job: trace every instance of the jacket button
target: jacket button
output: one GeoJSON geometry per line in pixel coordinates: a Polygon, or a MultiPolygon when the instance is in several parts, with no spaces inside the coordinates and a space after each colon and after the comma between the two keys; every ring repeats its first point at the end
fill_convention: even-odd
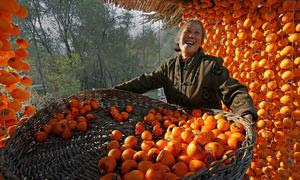
{"type": "Polygon", "coordinates": [[[202,93],[202,97],[204,100],[208,100],[210,97],[210,95],[207,89],[204,89],[202,93]]]}
{"type": "Polygon", "coordinates": [[[216,64],[214,64],[212,68],[212,72],[216,75],[221,75],[222,73],[222,69],[216,64]]]}

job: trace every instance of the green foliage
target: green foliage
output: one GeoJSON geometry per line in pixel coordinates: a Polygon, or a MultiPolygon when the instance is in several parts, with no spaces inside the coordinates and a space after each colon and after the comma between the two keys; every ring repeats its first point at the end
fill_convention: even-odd
{"type": "MultiPolygon", "coordinates": [[[[34,83],[43,86],[42,90],[37,91],[43,96],[48,97],[64,97],[76,93],[81,90],[110,87],[116,84],[128,80],[145,72],[149,72],[160,64],[164,58],[168,58],[174,54],[173,45],[176,30],[163,31],[158,35],[158,30],[148,25],[144,25],[144,30],[138,34],[132,33],[135,29],[134,25],[135,18],[131,12],[116,13],[116,8],[108,4],[104,4],[98,0],[25,0],[20,1],[30,9],[30,16],[24,21],[18,23],[22,30],[23,35],[29,39],[31,44],[29,61],[33,66],[32,70],[29,74],[33,77],[34,83]]],[[[150,92],[151,96],[155,97],[155,92],[150,92]]]]}
{"type": "Polygon", "coordinates": [[[51,69],[46,73],[46,77],[48,85],[48,90],[54,94],[55,95],[63,97],[66,97],[79,92],[80,90],[80,82],[76,77],[76,71],[79,71],[83,68],[80,65],[79,56],[75,54],[72,54],[71,58],[67,57],[63,57],[60,59],[55,59],[52,64],[53,68],[53,69],[57,69],[55,71],[51,69]]]}

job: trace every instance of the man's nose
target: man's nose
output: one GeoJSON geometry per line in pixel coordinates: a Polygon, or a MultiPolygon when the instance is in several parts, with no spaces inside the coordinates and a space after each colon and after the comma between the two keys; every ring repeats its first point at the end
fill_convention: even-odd
{"type": "Polygon", "coordinates": [[[190,33],[189,32],[188,37],[193,37],[194,35],[194,33],[190,33]]]}

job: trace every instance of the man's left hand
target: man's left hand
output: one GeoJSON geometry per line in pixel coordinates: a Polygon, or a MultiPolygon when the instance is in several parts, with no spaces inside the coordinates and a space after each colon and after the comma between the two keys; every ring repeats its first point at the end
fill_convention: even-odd
{"type": "Polygon", "coordinates": [[[243,116],[245,118],[251,121],[252,122],[253,122],[253,118],[252,114],[247,114],[243,116]]]}
{"type": "Polygon", "coordinates": [[[256,127],[256,124],[253,119],[253,115],[251,114],[247,114],[243,116],[242,117],[249,120],[252,126],[256,127]]]}

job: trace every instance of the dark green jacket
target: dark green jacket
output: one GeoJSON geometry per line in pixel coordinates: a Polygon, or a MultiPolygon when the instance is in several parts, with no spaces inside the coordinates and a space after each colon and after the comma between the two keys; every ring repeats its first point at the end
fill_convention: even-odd
{"type": "Polygon", "coordinates": [[[185,63],[181,63],[181,56],[179,55],[166,61],[159,67],[152,72],[143,74],[131,80],[116,86],[113,88],[139,93],[144,93],[151,90],[163,87],[168,103],[176,104],[188,108],[195,108],[199,107],[221,109],[221,104],[220,100],[222,100],[226,106],[236,113],[243,115],[251,113],[256,121],[257,115],[251,96],[248,93],[247,88],[234,79],[229,76],[228,70],[222,65],[223,63],[222,59],[206,55],[200,50],[196,55],[185,63]]]}

